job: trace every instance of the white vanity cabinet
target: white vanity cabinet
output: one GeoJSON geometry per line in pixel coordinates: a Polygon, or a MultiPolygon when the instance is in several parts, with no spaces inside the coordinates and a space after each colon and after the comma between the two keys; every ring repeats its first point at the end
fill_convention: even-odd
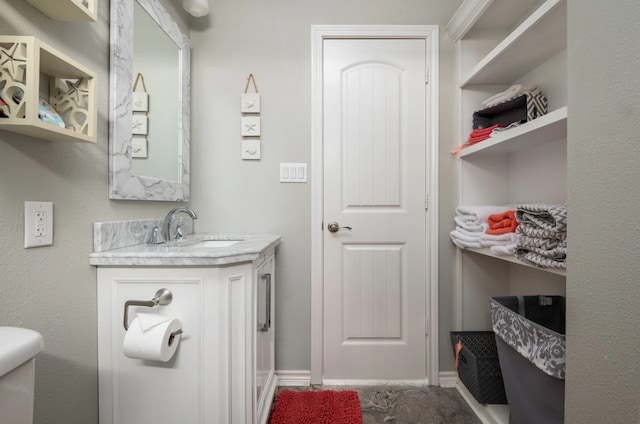
{"type": "MultiPolygon", "coordinates": [[[[567,20],[565,0],[465,0],[444,30],[456,44],[458,75],[458,91],[459,145],[464,144],[472,130],[473,112],[481,108],[482,101],[516,84],[538,87],[548,100],[548,113],[462,150],[456,160],[459,165],[459,205],[494,205],[534,203],[561,204],[567,202],[567,69],[566,32],[567,20]]],[[[565,295],[566,271],[531,267],[512,256],[496,256],[488,249],[467,249],[457,250],[455,331],[491,330],[489,296],[549,294],[565,295]]],[[[489,423],[506,423],[509,419],[508,407],[503,405],[480,405],[462,386],[463,395],[483,421],[489,423]]]]}
{"type": "Polygon", "coordinates": [[[277,382],[274,370],[274,247],[269,247],[256,260],[212,266],[98,266],[98,333],[100,424],[167,424],[184,423],[221,424],[266,423],[277,382]],[[133,321],[137,312],[150,312],[181,320],[183,332],[175,356],[167,363],[127,358],[123,352],[123,341],[126,333],[123,322],[125,301],[130,300],[150,300],[160,288],[170,289],[174,297],[170,305],[153,307],[129,306],[129,321],[133,321]]]}

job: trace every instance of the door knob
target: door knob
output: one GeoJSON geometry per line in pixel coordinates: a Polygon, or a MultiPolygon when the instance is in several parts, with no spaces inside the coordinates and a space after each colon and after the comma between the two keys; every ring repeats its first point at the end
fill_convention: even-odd
{"type": "Polygon", "coordinates": [[[352,228],[348,226],[343,226],[341,227],[337,222],[333,221],[331,222],[329,222],[327,227],[330,232],[334,233],[344,228],[345,229],[351,230],[352,228]]]}

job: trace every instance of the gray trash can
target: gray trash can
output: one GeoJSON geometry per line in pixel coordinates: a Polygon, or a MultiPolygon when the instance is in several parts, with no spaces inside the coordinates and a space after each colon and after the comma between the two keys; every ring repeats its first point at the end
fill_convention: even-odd
{"type": "Polygon", "coordinates": [[[499,360],[504,382],[506,395],[510,410],[510,424],[560,424],[564,422],[565,333],[566,299],[561,296],[541,296],[518,296],[494,297],[490,299],[493,330],[495,334],[499,360]]]}

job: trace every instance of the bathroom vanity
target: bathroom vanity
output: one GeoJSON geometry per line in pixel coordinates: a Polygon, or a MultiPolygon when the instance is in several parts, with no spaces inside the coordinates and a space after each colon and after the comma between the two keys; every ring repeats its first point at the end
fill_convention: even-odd
{"type": "Polygon", "coordinates": [[[218,424],[266,423],[277,382],[274,369],[274,318],[275,248],[281,240],[278,235],[218,236],[194,235],[175,242],[155,245],[145,243],[110,250],[98,251],[90,255],[90,264],[97,266],[99,395],[101,424],[164,424],[187,423],[218,424]],[[137,313],[144,312],[180,319],[183,329],[175,355],[168,362],[134,359],[124,356],[123,341],[126,333],[124,320],[125,302],[132,300],[150,301],[158,290],[163,288],[172,291],[173,300],[166,306],[128,306],[128,321],[133,321],[137,313]]]}

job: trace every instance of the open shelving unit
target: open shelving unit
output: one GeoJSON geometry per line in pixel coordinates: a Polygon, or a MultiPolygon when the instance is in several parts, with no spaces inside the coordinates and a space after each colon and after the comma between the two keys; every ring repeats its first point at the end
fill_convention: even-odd
{"type": "MultiPolygon", "coordinates": [[[[538,87],[548,99],[548,114],[496,134],[488,139],[465,148],[450,158],[459,162],[459,205],[515,205],[525,203],[565,204],[567,198],[566,179],[567,95],[566,38],[566,0],[465,0],[444,30],[456,44],[458,68],[458,95],[459,141],[461,146],[472,129],[472,116],[483,100],[516,84],[538,87]]],[[[455,285],[456,301],[455,331],[492,330],[488,298],[495,296],[545,294],[566,295],[566,269],[539,268],[522,262],[513,256],[497,256],[488,249],[457,249],[457,268],[455,285]]],[[[508,405],[481,405],[460,382],[457,388],[484,423],[507,424],[509,417],[508,405]]]]}
{"type": "Polygon", "coordinates": [[[30,4],[52,19],[60,21],[76,21],[95,22],[97,18],[97,4],[98,0],[25,0],[30,4]]]}
{"type": "Polygon", "coordinates": [[[36,38],[29,36],[0,36],[0,54],[2,58],[0,68],[0,95],[4,103],[0,106],[0,129],[50,141],[83,142],[96,143],[97,106],[96,95],[96,74],[92,71],[36,38]],[[64,127],[58,126],[40,119],[39,110],[42,102],[47,102],[57,113],[62,120],[64,127]]]}

